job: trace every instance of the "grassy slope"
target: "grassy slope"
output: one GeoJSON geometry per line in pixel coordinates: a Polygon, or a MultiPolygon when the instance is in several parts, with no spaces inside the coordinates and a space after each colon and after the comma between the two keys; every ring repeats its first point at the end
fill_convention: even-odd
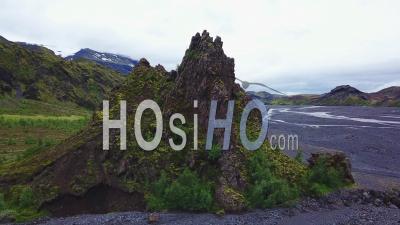
{"type": "Polygon", "coordinates": [[[124,77],[112,70],[86,60],[66,61],[61,57],[56,55],[48,49],[39,46],[27,45],[23,46],[6,40],[0,37],[0,147],[0,175],[1,179],[0,204],[0,219],[10,217],[19,220],[26,220],[43,214],[32,209],[34,204],[30,187],[25,185],[27,179],[31,177],[36,172],[53,162],[55,157],[63,153],[62,149],[54,147],[78,132],[88,124],[93,109],[100,104],[110,90],[122,83],[124,77]],[[4,189],[6,180],[20,180],[19,185],[4,189]]]}
{"type": "Polygon", "coordinates": [[[124,77],[112,70],[86,60],[66,61],[61,57],[56,55],[50,50],[41,46],[27,45],[23,46],[0,38],[0,47],[0,138],[0,174],[2,178],[7,177],[19,171],[29,172],[20,176],[25,177],[34,172],[27,168],[35,167],[40,168],[49,160],[36,160],[36,164],[30,158],[37,158],[38,152],[44,152],[77,132],[87,124],[90,118],[92,109],[99,104],[111,89],[122,83],[124,77]],[[10,168],[19,168],[14,170],[10,168]]]}
{"type": "Polygon", "coordinates": [[[54,103],[48,103],[36,100],[22,99],[17,100],[16,98],[4,97],[0,99],[1,106],[0,111],[0,170],[6,173],[10,166],[22,159],[27,159],[35,153],[48,149],[64,140],[84,127],[89,121],[91,114],[89,110],[78,106],[72,103],[64,103],[60,102],[54,103]]]}
{"type": "MultiPolygon", "coordinates": [[[[0,99],[0,109],[0,175],[2,178],[9,177],[11,180],[17,173],[19,178],[27,177],[52,161],[47,152],[51,152],[54,147],[86,126],[91,116],[91,112],[72,103],[62,102],[47,103],[42,101],[23,99],[17,99],[9,97],[4,97],[0,99]]],[[[22,185],[18,185],[7,191],[9,195],[4,195],[0,194],[0,218],[12,218],[18,221],[25,221],[39,216],[43,216],[45,212],[39,212],[33,208],[33,200],[29,197],[31,193],[29,186],[22,185]],[[27,203],[20,201],[26,195],[27,203]]]]}
{"type": "Polygon", "coordinates": [[[55,102],[49,103],[41,101],[28,99],[19,99],[8,97],[2,97],[0,100],[0,105],[2,106],[0,109],[0,114],[26,115],[37,115],[60,116],[66,116],[73,115],[86,116],[90,115],[90,110],[80,107],[75,104],[67,102],[55,102]]]}

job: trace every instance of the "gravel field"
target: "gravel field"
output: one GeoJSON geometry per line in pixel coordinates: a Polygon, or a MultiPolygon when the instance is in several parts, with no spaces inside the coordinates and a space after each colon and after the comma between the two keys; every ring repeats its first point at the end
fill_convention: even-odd
{"type": "MultiPolygon", "coordinates": [[[[381,225],[392,224],[400,224],[400,209],[384,207],[378,207],[371,205],[355,205],[348,207],[341,207],[334,209],[320,209],[315,211],[307,210],[301,212],[291,209],[283,209],[259,210],[238,215],[231,215],[217,216],[213,214],[166,213],[161,213],[160,216],[159,224],[180,225],[212,225],[223,224],[227,225],[246,224],[251,224],[255,225],[260,224],[278,224],[282,225],[289,224],[306,225],[310,224],[317,225],[334,224],[341,225],[347,224],[351,225],[368,224],[377,224],[381,225]]],[[[73,225],[102,224],[106,225],[139,224],[148,224],[148,219],[149,213],[137,212],[126,212],[122,213],[114,213],[98,215],[85,215],[63,218],[56,218],[39,221],[31,224],[62,225],[73,225]]]]}
{"type": "MultiPolygon", "coordinates": [[[[344,152],[349,157],[351,161],[356,182],[364,188],[375,189],[382,189],[395,187],[400,188],[400,108],[386,107],[335,106],[271,106],[269,126],[269,135],[276,135],[274,136],[294,134],[298,136],[299,148],[304,151],[304,157],[308,158],[312,152],[323,150],[339,150],[344,152]]],[[[297,152],[286,149],[284,152],[289,155],[294,156],[297,152]]]]}

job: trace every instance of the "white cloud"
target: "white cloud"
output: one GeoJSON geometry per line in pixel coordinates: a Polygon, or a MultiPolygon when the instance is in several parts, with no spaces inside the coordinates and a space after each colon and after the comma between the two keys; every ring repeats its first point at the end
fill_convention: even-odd
{"type": "Polygon", "coordinates": [[[124,54],[134,58],[147,57],[152,64],[160,63],[171,69],[179,63],[190,41],[191,36],[206,29],[214,36],[218,35],[222,37],[227,55],[235,58],[237,76],[246,80],[263,82],[287,92],[324,92],[336,85],[351,84],[363,90],[370,90],[384,84],[398,80],[400,56],[400,2],[396,0],[373,1],[369,0],[359,0],[315,1],[309,0],[293,1],[285,0],[253,1],[127,1],[112,1],[48,0],[28,1],[2,0],[0,10],[0,34],[11,40],[44,44],[55,50],[60,50],[65,54],[69,54],[81,48],[87,47],[97,50],[124,54]]]}

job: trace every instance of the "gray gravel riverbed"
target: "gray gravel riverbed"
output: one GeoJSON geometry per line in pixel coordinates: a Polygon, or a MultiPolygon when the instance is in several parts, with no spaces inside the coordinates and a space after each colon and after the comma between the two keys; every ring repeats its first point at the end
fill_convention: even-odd
{"type": "MultiPolygon", "coordinates": [[[[299,148],[305,152],[305,158],[308,158],[312,152],[323,150],[339,150],[345,152],[351,161],[356,182],[365,188],[376,189],[383,189],[395,187],[400,188],[400,108],[388,107],[333,106],[271,106],[269,126],[269,136],[273,135],[277,136],[282,135],[286,136],[290,134],[298,136],[299,148]]],[[[291,150],[286,150],[285,153],[292,156],[296,153],[291,150]]]]}
{"type": "MultiPolygon", "coordinates": [[[[183,225],[215,225],[220,224],[229,225],[250,224],[248,225],[267,224],[278,224],[283,225],[287,224],[308,225],[310,224],[315,225],[352,224],[350,225],[369,224],[389,225],[396,224],[400,224],[400,210],[386,207],[378,207],[371,205],[356,205],[348,207],[340,207],[336,209],[320,209],[316,211],[310,211],[298,212],[288,209],[259,210],[238,215],[238,214],[219,216],[212,214],[167,213],[161,213],[159,222],[156,224],[183,225]]],[[[55,218],[36,222],[33,224],[60,225],[79,225],[100,224],[109,225],[148,224],[148,213],[138,212],[124,212],[122,213],[113,213],[97,215],[83,215],[65,218],[55,218]]]]}

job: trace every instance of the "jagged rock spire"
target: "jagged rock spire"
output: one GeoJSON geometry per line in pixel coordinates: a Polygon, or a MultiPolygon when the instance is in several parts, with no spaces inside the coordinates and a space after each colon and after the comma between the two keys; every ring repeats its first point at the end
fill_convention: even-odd
{"type": "MultiPolygon", "coordinates": [[[[167,117],[173,113],[177,112],[182,113],[189,119],[193,117],[193,113],[198,113],[198,121],[199,135],[203,134],[207,131],[211,100],[217,100],[218,104],[216,118],[225,119],[229,100],[236,100],[235,93],[241,90],[240,86],[234,83],[235,79],[234,66],[234,59],[226,56],[222,48],[223,43],[220,37],[212,38],[207,31],[203,31],[202,36],[198,33],[192,37],[191,42],[179,67],[176,79],[176,86],[167,97],[164,111],[167,117]],[[198,109],[193,109],[193,100],[198,100],[198,109]]],[[[225,151],[218,161],[221,171],[216,189],[216,200],[223,208],[229,211],[238,211],[244,208],[243,201],[239,201],[235,191],[229,192],[225,190],[244,190],[245,179],[241,173],[243,166],[243,157],[237,150],[238,138],[233,131],[230,141],[229,151],[225,151]]],[[[213,143],[222,146],[224,138],[224,130],[218,129],[214,131],[214,138],[213,143]]],[[[231,129],[238,130],[235,126],[231,129]]]]}
{"type": "Polygon", "coordinates": [[[140,67],[138,66],[150,67],[150,64],[147,59],[143,58],[141,58],[138,63],[137,66],[140,67]]]}
{"type": "Polygon", "coordinates": [[[205,30],[204,30],[201,35],[198,33],[194,34],[196,35],[192,37],[189,49],[193,49],[201,47],[203,43],[211,43],[215,45],[220,50],[222,50],[222,44],[223,44],[220,37],[218,36],[217,35],[214,42],[213,39],[213,38],[209,36],[209,33],[205,30]]]}
{"type": "Polygon", "coordinates": [[[207,124],[208,120],[209,105],[211,100],[219,100],[219,106],[217,111],[217,115],[224,116],[226,113],[227,101],[232,99],[234,86],[235,86],[234,59],[226,56],[222,48],[223,43],[218,35],[214,40],[205,29],[201,35],[197,32],[192,38],[189,47],[186,51],[181,64],[178,68],[178,73],[176,79],[176,87],[167,98],[167,102],[175,106],[174,102],[178,101],[183,103],[183,109],[177,109],[186,112],[192,113],[193,104],[193,100],[198,100],[199,104],[199,125],[200,129],[205,128],[207,124]]]}

